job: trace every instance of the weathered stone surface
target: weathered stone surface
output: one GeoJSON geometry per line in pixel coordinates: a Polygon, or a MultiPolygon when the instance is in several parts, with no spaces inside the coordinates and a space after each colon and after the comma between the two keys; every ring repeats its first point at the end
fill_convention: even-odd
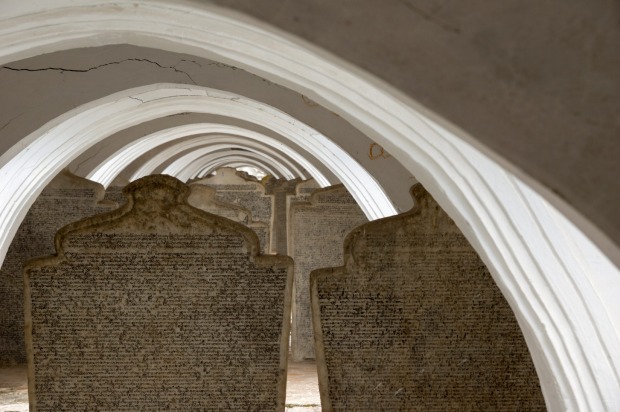
{"type": "MultiPolygon", "coordinates": [[[[270,240],[273,226],[273,196],[265,195],[265,189],[263,185],[254,179],[246,179],[234,169],[225,167],[217,169],[217,174],[191,183],[206,185],[216,189],[216,198],[224,202],[240,206],[251,211],[253,221],[266,223],[270,231],[269,238],[270,240]]],[[[267,250],[272,251],[271,239],[269,245],[265,245],[267,250]]]]}
{"type": "Polygon", "coordinates": [[[19,228],[9,248],[5,259],[0,270],[0,364],[26,363],[24,336],[23,284],[22,267],[25,261],[35,257],[54,253],[54,234],[64,225],[98,213],[111,210],[116,206],[112,203],[102,202],[104,192],[103,185],[78,177],[67,172],[61,172],[43,191],[31,207],[19,228]]]}
{"type": "Polygon", "coordinates": [[[271,176],[266,176],[262,181],[265,187],[267,194],[272,195],[274,204],[273,209],[273,229],[271,241],[272,241],[272,249],[276,254],[288,255],[288,197],[295,194],[295,190],[300,181],[299,179],[290,180],[282,179],[276,179],[271,176]]]}
{"type": "Polygon", "coordinates": [[[353,230],[345,242],[345,263],[343,267],[316,270],[311,274],[312,304],[320,387],[323,411],[543,411],[545,405],[529,352],[513,313],[480,258],[449,217],[421,186],[417,185],[413,190],[418,206],[406,213],[366,224],[353,230]]]}
{"type": "Polygon", "coordinates": [[[190,184],[190,195],[187,200],[189,204],[207,212],[215,214],[243,224],[251,229],[258,235],[262,253],[269,254],[270,234],[268,223],[253,221],[251,211],[238,205],[228,203],[221,201],[216,198],[216,190],[208,186],[200,184],[190,184]]]}
{"type": "Polygon", "coordinates": [[[127,199],[123,193],[124,186],[108,186],[105,190],[105,199],[110,201],[115,202],[120,206],[125,204],[127,201],[127,199]]]}
{"type": "Polygon", "coordinates": [[[315,191],[310,198],[310,202],[292,204],[291,209],[291,231],[289,252],[295,262],[295,280],[293,308],[291,342],[293,360],[314,359],[314,341],[312,330],[309,289],[309,276],[311,271],[318,268],[339,265],[343,264],[342,246],[344,239],[351,229],[367,221],[366,217],[353,198],[343,185],[339,185],[315,191]]]}
{"type": "Polygon", "coordinates": [[[313,179],[303,181],[299,182],[295,187],[295,193],[292,195],[287,195],[287,213],[290,217],[290,206],[295,203],[302,202],[307,202],[314,191],[320,188],[317,182],[313,179]]]}
{"type": "Polygon", "coordinates": [[[56,238],[58,256],[35,260],[25,268],[28,359],[31,411],[84,410],[135,410],[284,411],[284,403],[292,279],[292,261],[286,256],[260,256],[257,236],[243,225],[199,210],[187,204],[188,187],[172,177],[158,175],[143,178],[126,187],[125,192],[130,198],[126,205],[109,214],[96,216],[61,229],[56,238]]]}
{"type": "Polygon", "coordinates": [[[316,190],[320,188],[317,182],[313,179],[309,179],[298,183],[295,188],[295,194],[287,195],[286,200],[286,208],[287,224],[286,228],[287,240],[287,251],[292,249],[292,226],[291,205],[298,203],[308,202],[312,193],[316,190]]]}

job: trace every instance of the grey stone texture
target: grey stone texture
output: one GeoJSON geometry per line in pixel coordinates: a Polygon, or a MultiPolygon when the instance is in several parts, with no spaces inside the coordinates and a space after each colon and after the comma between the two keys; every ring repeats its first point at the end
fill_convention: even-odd
{"type": "Polygon", "coordinates": [[[318,270],[311,273],[312,303],[319,380],[323,411],[544,411],[545,405],[538,379],[527,347],[513,313],[482,261],[453,222],[420,184],[412,189],[417,206],[409,212],[363,225],[351,232],[344,245],[344,266],[318,270]]]}
{"type": "Polygon", "coordinates": [[[174,178],[158,175],[137,180],[123,189],[130,199],[122,208],[65,227],[58,232],[56,239],[58,255],[33,261],[25,269],[30,411],[86,410],[267,411],[284,411],[293,261],[283,256],[261,256],[257,235],[241,224],[196,209],[187,203],[190,188],[174,178]]]}
{"type": "Polygon", "coordinates": [[[252,214],[250,210],[237,205],[224,202],[217,199],[215,189],[205,185],[199,184],[190,184],[190,195],[187,200],[189,204],[207,212],[215,214],[243,224],[253,230],[258,235],[261,247],[261,252],[265,254],[269,254],[270,234],[269,227],[267,223],[252,220],[252,214]]]}
{"type": "Polygon", "coordinates": [[[216,199],[226,203],[240,206],[251,211],[253,221],[266,223],[269,231],[269,244],[265,244],[265,250],[272,251],[271,242],[271,235],[273,232],[273,220],[274,200],[273,196],[265,194],[265,187],[255,179],[249,179],[243,173],[239,174],[235,169],[224,167],[216,170],[217,174],[191,183],[206,185],[216,190],[216,199]]]}
{"type": "Polygon", "coordinates": [[[310,272],[318,268],[340,265],[343,263],[342,244],[347,234],[358,225],[368,222],[366,217],[353,198],[342,184],[314,191],[309,202],[292,204],[291,209],[291,230],[289,254],[295,260],[295,281],[292,316],[291,343],[292,358],[296,361],[315,358],[310,306],[309,283],[310,272]]]}
{"type": "Polygon", "coordinates": [[[123,193],[124,186],[115,186],[110,185],[105,190],[105,199],[116,203],[120,206],[125,204],[127,201],[127,199],[123,193]]]}
{"type": "Polygon", "coordinates": [[[54,234],[63,226],[86,217],[113,209],[117,205],[110,202],[102,202],[104,195],[104,188],[99,184],[63,171],[48,184],[31,207],[14,236],[0,271],[0,365],[26,363],[24,336],[23,281],[22,266],[29,259],[54,253],[54,234]]]}

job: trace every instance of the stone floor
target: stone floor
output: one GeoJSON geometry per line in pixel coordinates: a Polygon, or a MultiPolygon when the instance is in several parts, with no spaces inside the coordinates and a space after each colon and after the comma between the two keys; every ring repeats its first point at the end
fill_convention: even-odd
{"type": "MultiPolygon", "coordinates": [[[[287,385],[286,412],[321,412],[315,361],[289,362],[287,385]]],[[[0,412],[28,412],[27,374],[25,365],[0,368],[0,412]]]]}
{"type": "Polygon", "coordinates": [[[13,366],[0,368],[0,412],[28,412],[28,399],[27,380],[26,365],[22,366],[13,366]]]}

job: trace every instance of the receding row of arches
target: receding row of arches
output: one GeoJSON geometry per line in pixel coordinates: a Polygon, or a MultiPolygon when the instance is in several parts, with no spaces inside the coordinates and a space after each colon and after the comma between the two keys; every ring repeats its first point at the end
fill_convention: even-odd
{"type": "Polygon", "coordinates": [[[41,6],[10,2],[0,35],[1,80],[6,86],[7,123],[2,131],[0,207],[0,252],[3,256],[29,206],[53,176],[66,167],[106,185],[116,180],[130,180],[154,172],[164,172],[187,180],[205,175],[222,165],[251,166],[280,178],[313,177],[322,186],[343,182],[370,220],[392,215],[409,207],[406,188],[420,180],[452,217],[486,263],[518,319],[538,371],[548,407],[553,410],[612,410],[617,405],[620,381],[620,323],[615,295],[620,288],[620,278],[614,265],[559,211],[488,152],[471,143],[468,136],[383,82],[322,51],[257,22],[212,6],[166,2],[119,1],[101,6],[86,0],[78,2],[63,1],[41,6]],[[389,155],[374,159],[367,153],[376,143],[389,155]]]}

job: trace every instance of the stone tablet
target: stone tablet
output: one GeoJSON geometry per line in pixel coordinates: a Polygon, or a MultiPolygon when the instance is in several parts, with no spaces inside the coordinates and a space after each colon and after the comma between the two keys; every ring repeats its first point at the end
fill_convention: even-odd
{"type": "Polygon", "coordinates": [[[115,202],[120,206],[125,204],[127,201],[127,199],[123,193],[124,186],[108,186],[105,190],[105,199],[115,202]]]}
{"type": "Polygon", "coordinates": [[[286,229],[287,237],[287,250],[292,250],[291,235],[292,237],[291,212],[291,205],[298,203],[303,203],[308,202],[312,193],[316,190],[320,188],[314,179],[309,179],[298,183],[295,188],[295,195],[287,195],[286,200],[287,225],[286,229]]]}
{"type": "Polygon", "coordinates": [[[267,224],[262,222],[254,222],[250,211],[240,206],[223,202],[217,199],[215,193],[215,189],[205,185],[195,183],[189,185],[190,189],[190,195],[187,201],[190,205],[210,213],[218,215],[243,224],[251,229],[258,235],[262,253],[267,254],[269,253],[268,247],[269,243],[269,228],[267,224]]]}
{"type": "Polygon", "coordinates": [[[288,245],[287,238],[288,234],[287,230],[288,226],[288,197],[295,194],[296,187],[300,181],[299,179],[290,180],[282,179],[276,179],[269,175],[263,178],[262,182],[266,190],[266,194],[273,196],[273,229],[271,239],[272,249],[276,254],[288,255],[288,245]]]}
{"type": "Polygon", "coordinates": [[[352,231],[345,243],[345,263],[343,267],[313,271],[311,277],[312,303],[322,407],[323,412],[340,411],[544,411],[545,405],[535,370],[527,347],[513,313],[482,261],[450,218],[419,184],[413,187],[417,207],[406,213],[366,224],[352,231]]]}
{"type": "Polygon", "coordinates": [[[295,203],[308,202],[312,193],[316,190],[320,188],[317,182],[313,179],[309,179],[298,183],[295,188],[295,195],[287,195],[287,212],[290,221],[290,215],[291,205],[295,203]]]}
{"type": "Polygon", "coordinates": [[[289,252],[295,263],[295,280],[291,337],[292,357],[296,361],[315,358],[310,306],[309,281],[310,272],[318,268],[340,265],[343,263],[342,244],[347,234],[354,228],[368,221],[366,217],[353,198],[343,185],[316,190],[312,195],[309,203],[299,203],[291,205],[291,231],[289,252]]]}
{"type": "Polygon", "coordinates": [[[0,364],[26,363],[26,355],[24,339],[23,278],[22,269],[25,262],[31,258],[54,253],[54,234],[62,227],[70,223],[95,214],[111,210],[117,206],[112,202],[101,202],[104,195],[104,188],[99,184],[63,171],[52,180],[32,205],[17,231],[8,250],[0,272],[0,364]]]}
{"type": "Polygon", "coordinates": [[[58,256],[33,261],[25,268],[27,339],[31,411],[85,410],[130,411],[284,411],[292,275],[292,260],[286,256],[260,256],[257,235],[242,225],[187,205],[188,187],[172,177],[159,175],[137,180],[126,187],[127,204],[113,212],[88,219],[61,229],[56,238],[58,256]]]}
{"type": "Polygon", "coordinates": [[[273,196],[265,194],[265,187],[259,182],[254,179],[247,178],[247,174],[238,172],[233,168],[222,167],[216,170],[217,174],[196,181],[191,183],[203,184],[216,189],[216,198],[226,203],[240,206],[251,211],[253,221],[265,223],[269,229],[269,245],[267,245],[267,250],[272,251],[271,238],[273,231],[274,201],[273,196]]]}

